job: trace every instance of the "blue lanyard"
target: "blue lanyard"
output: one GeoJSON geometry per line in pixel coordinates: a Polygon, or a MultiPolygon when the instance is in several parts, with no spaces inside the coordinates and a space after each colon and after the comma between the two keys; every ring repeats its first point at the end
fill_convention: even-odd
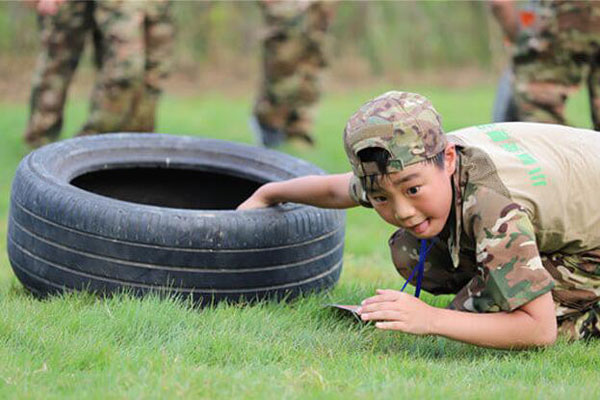
{"type": "Polygon", "coordinates": [[[427,255],[431,249],[434,243],[433,241],[428,247],[426,239],[421,239],[420,242],[419,260],[417,265],[413,269],[409,277],[405,282],[403,286],[400,291],[404,291],[407,285],[412,279],[416,271],[417,274],[417,280],[415,288],[415,297],[419,298],[421,289],[422,281],[424,273],[424,265],[427,255]]]}

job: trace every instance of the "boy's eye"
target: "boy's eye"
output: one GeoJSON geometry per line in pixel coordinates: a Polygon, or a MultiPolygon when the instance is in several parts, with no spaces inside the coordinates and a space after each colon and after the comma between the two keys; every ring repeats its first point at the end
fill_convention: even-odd
{"type": "Polygon", "coordinates": [[[419,192],[420,188],[420,186],[414,186],[407,189],[407,194],[411,195],[415,195],[419,192]]]}
{"type": "Polygon", "coordinates": [[[388,199],[384,196],[373,196],[371,197],[373,201],[379,203],[384,202],[388,199]]]}

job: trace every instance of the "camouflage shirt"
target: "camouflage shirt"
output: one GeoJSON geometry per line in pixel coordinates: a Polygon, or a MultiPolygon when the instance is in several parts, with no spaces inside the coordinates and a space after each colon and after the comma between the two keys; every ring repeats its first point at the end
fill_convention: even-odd
{"type": "Polygon", "coordinates": [[[467,285],[460,290],[451,304],[451,308],[468,311],[511,311],[552,289],[554,285],[551,276],[543,267],[536,241],[535,230],[525,209],[508,196],[494,189],[476,169],[478,163],[473,163],[463,147],[459,152],[460,161],[456,172],[453,176],[454,206],[454,220],[447,223],[454,229],[449,229],[448,247],[454,268],[460,268],[460,254],[475,258],[477,269],[476,273],[467,285]]]}

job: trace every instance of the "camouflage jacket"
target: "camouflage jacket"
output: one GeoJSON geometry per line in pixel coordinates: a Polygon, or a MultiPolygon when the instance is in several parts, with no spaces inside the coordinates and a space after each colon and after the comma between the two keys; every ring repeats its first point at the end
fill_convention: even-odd
{"type": "Polygon", "coordinates": [[[448,222],[454,226],[449,235],[448,246],[454,267],[458,268],[465,258],[475,258],[477,271],[471,281],[459,291],[451,306],[457,309],[476,311],[513,310],[554,288],[553,297],[558,305],[557,314],[566,314],[573,310],[586,307],[598,300],[600,293],[600,265],[598,261],[600,246],[600,211],[594,189],[600,185],[600,137],[597,132],[558,125],[523,123],[504,123],[469,128],[449,133],[449,141],[456,143],[459,149],[460,163],[453,177],[454,189],[454,214],[460,217],[448,222]]]}
{"type": "Polygon", "coordinates": [[[473,277],[457,294],[449,307],[453,309],[482,312],[511,311],[549,291],[554,287],[553,279],[543,266],[536,242],[535,230],[524,208],[509,198],[488,187],[469,179],[469,170],[472,166],[464,156],[459,154],[460,162],[457,171],[453,176],[454,206],[453,219],[448,221],[450,225],[448,241],[448,247],[454,268],[461,268],[461,258],[469,258],[476,261],[476,272],[473,277]]]}

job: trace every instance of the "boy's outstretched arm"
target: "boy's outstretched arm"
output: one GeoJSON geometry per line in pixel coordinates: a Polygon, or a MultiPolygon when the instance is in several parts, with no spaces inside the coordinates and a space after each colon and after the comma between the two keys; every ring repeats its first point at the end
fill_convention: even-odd
{"type": "Polygon", "coordinates": [[[429,305],[409,294],[392,290],[378,290],[376,296],[366,299],[360,309],[361,318],[366,321],[375,320],[377,328],[388,330],[398,330],[409,333],[438,335],[464,342],[486,347],[514,349],[552,345],[557,337],[557,325],[552,297],[549,291],[511,312],[481,313],[474,313],[437,308],[429,305]]]}
{"type": "Polygon", "coordinates": [[[306,204],[324,208],[350,208],[359,205],[350,197],[349,190],[349,186],[352,172],[343,174],[306,176],[284,181],[267,183],[258,189],[236,209],[241,210],[245,210],[266,207],[280,203],[287,202],[292,202],[306,204]]]}

